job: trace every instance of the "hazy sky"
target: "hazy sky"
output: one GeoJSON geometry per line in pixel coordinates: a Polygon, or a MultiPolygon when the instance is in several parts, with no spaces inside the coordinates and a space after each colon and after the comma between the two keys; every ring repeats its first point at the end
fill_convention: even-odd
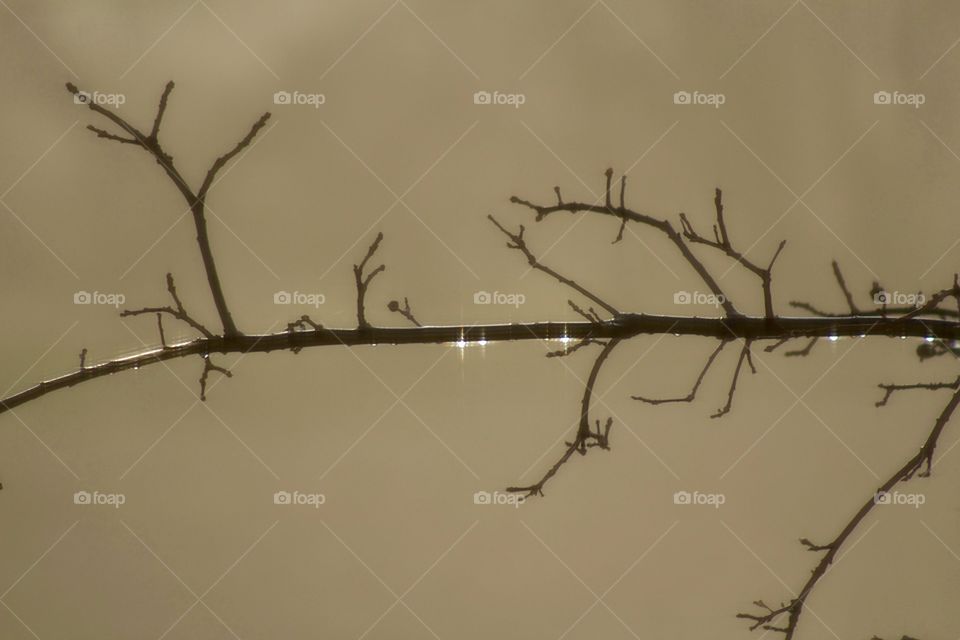
{"type": "MultiPolygon", "coordinates": [[[[385,237],[374,262],[388,265],[367,294],[373,324],[406,325],[385,303],[405,296],[426,325],[576,319],[563,286],[528,268],[485,217],[527,226],[527,240],[542,260],[626,311],[717,316],[714,305],[675,305],[676,293],[705,290],[671,246],[650,230],[632,226],[616,245],[616,220],[558,214],[539,224],[510,198],[586,200],[601,198],[606,167],[628,175],[627,202],[637,210],[675,221],[682,210],[706,234],[713,220],[713,188],[723,187],[729,233],[751,258],[764,265],[783,238],[788,243],[775,268],[774,305],[784,315],[795,298],[844,311],[829,263],[836,258],[863,307],[873,280],[904,294],[948,287],[958,266],[960,235],[960,7],[951,2],[627,2],[623,0],[295,2],[1,0],[0,63],[5,84],[0,133],[0,282],[6,332],[0,382],[9,393],[76,368],[82,347],[92,363],[160,344],[152,317],[120,319],[112,300],[133,308],[168,303],[164,276],[172,271],[186,308],[214,328],[216,320],[184,201],[144,150],[97,139],[85,125],[109,126],[65,92],[69,80],[148,130],[164,83],[176,81],[160,139],[195,187],[214,158],[232,146],[265,110],[274,114],[249,151],[227,169],[209,195],[209,228],[227,299],[241,331],[274,332],[305,312],[328,327],[356,324],[352,265],[381,230],[385,237]],[[274,304],[277,292],[288,292],[323,304],[274,304]],[[477,292],[497,293],[502,304],[474,304],[477,292]],[[96,293],[93,304],[74,304],[79,292],[96,293]]],[[[879,410],[877,383],[954,379],[954,361],[916,362],[915,343],[879,338],[822,343],[804,360],[753,349],[758,374],[743,376],[731,414],[709,419],[724,402],[737,349],[725,349],[692,405],[648,406],[629,397],[685,395],[715,344],[706,339],[653,336],[622,343],[600,375],[594,418],[613,417],[612,450],[574,457],[539,498],[520,506],[474,504],[474,493],[536,480],[559,455],[577,420],[590,349],[561,360],[543,356],[558,344],[334,348],[217,359],[235,371],[199,401],[200,358],[150,367],[57,392],[0,417],[0,638],[167,638],[738,638],[761,637],[733,615],[791,598],[819,559],[796,540],[831,540],[876,487],[917,451],[947,395],[901,395],[879,410]],[[721,506],[674,504],[678,490],[723,497],[721,506]],[[278,490],[312,501],[324,504],[274,504],[278,490]],[[123,505],[74,503],[77,491],[123,505]]],[[[877,507],[810,598],[797,638],[958,638],[960,583],[960,426],[951,423],[943,435],[933,476],[898,487],[925,504],[877,507]]],[[[743,311],[763,311],[756,279],[718,256],[699,252],[743,311]]],[[[189,326],[166,322],[168,341],[193,338],[189,326]]]]}

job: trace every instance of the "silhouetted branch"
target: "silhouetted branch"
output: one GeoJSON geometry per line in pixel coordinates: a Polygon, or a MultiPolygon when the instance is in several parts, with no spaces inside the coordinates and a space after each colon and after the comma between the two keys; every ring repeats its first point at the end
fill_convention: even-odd
{"type": "Polygon", "coordinates": [[[855,315],[860,313],[847,286],[838,263],[835,259],[832,263],[833,271],[838,284],[847,301],[850,311],[850,313],[855,315]]]}
{"type": "Polygon", "coordinates": [[[941,412],[920,450],[882,484],[849,521],[837,536],[827,544],[817,545],[804,538],[800,542],[810,550],[826,552],[798,594],[794,595],[790,601],[775,608],[769,607],[759,600],[753,604],[762,610],[756,613],[738,613],[736,617],[751,621],[750,630],[759,628],[783,633],[786,640],[793,638],[805,603],[813,589],[834,561],[839,550],[851,535],[877,504],[876,496],[888,492],[899,482],[908,480],[925,465],[927,470],[918,475],[929,477],[933,454],[942,431],[960,403],[960,377],[950,388],[957,389],[941,412]],[[784,615],[788,616],[785,623],[777,626],[776,622],[784,615]]]}
{"type": "Polygon", "coordinates": [[[788,357],[805,357],[809,355],[815,345],[819,341],[820,337],[812,337],[802,349],[787,351],[784,355],[788,357]]]}
{"type": "Polygon", "coordinates": [[[600,322],[503,324],[396,328],[341,329],[323,328],[317,330],[205,337],[159,349],[151,349],[126,357],[108,361],[41,382],[0,400],[0,413],[55,391],[104,376],[178,358],[207,353],[256,353],[337,345],[348,346],[383,344],[446,344],[485,341],[489,343],[526,340],[550,340],[564,334],[574,341],[588,337],[604,340],[615,338],[623,340],[642,335],[671,333],[676,335],[734,339],[775,340],[786,334],[798,336],[875,336],[920,338],[932,335],[944,340],[960,340],[960,325],[948,321],[915,319],[899,324],[867,318],[780,318],[773,327],[764,318],[743,316],[731,319],[664,316],[623,313],[616,318],[600,322]]]}
{"type": "MultiPolygon", "coordinates": [[[[159,140],[160,127],[167,107],[168,99],[174,87],[172,80],[165,85],[149,135],[145,134],[116,113],[99,105],[94,100],[88,99],[84,102],[89,109],[106,118],[123,130],[130,137],[121,137],[88,124],[89,129],[99,137],[127,144],[136,144],[150,153],[161,166],[184,198],[191,211],[197,234],[197,240],[214,304],[216,308],[226,337],[240,334],[232,318],[223,292],[209,240],[205,212],[205,199],[218,172],[249,144],[270,117],[270,113],[264,113],[253,126],[246,136],[229,151],[216,159],[207,174],[198,192],[194,193],[176,167],[172,156],[164,150],[159,140]]],[[[66,83],[67,90],[75,96],[88,96],[71,83],[66,83]]]]}
{"type": "Polygon", "coordinates": [[[514,234],[502,226],[492,215],[488,215],[488,219],[503,233],[512,241],[506,244],[508,248],[520,251],[526,258],[531,268],[544,272],[560,282],[577,291],[602,307],[614,316],[619,315],[619,311],[609,304],[571,279],[561,275],[554,270],[540,263],[527,246],[523,237],[525,230],[524,226],[520,225],[518,233],[514,234]]]}
{"type": "MultiPolygon", "coordinates": [[[[925,304],[905,305],[892,305],[888,303],[889,294],[875,280],[869,292],[872,300],[876,303],[873,309],[866,311],[860,310],[854,301],[838,263],[833,260],[832,267],[836,281],[850,308],[850,313],[840,313],[828,312],[806,301],[789,301],[790,306],[807,311],[816,316],[828,318],[871,317],[878,316],[882,318],[893,317],[901,319],[923,316],[942,318],[960,318],[960,284],[955,273],[953,286],[936,293],[925,304]],[[944,309],[938,305],[948,298],[953,298],[959,309],[944,309]]],[[[917,300],[923,300],[924,296],[919,291],[915,296],[917,300]]]]}
{"type": "Polygon", "coordinates": [[[363,272],[369,260],[377,250],[383,238],[381,231],[368,249],[367,253],[359,265],[354,264],[353,268],[357,292],[357,319],[359,328],[368,328],[371,326],[367,321],[365,315],[365,297],[368,286],[375,276],[384,271],[386,267],[383,263],[365,276],[363,272]]]}
{"type": "Polygon", "coordinates": [[[557,357],[565,357],[575,352],[581,348],[592,344],[605,345],[606,343],[602,341],[595,340],[592,338],[587,337],[580,340],[573,344],[559,350],[551,351],[546,354],[546,357],[550,358],[557,357]]]}
{"type": "Polygon", "coordinates": [[[606,343],[594,363],[585,385],[584,393],[581,402],[581,409],[579,425],[573,442],[565,442],[566,448],[563,454],[537,483],[526,486],[518,486],[508,487],[505,491],[517,493],[524,493],[528,498],[536,495],[543,496],[543,487],[569,459],[574,452],[585,455],[589,448],[598,447],[605,450],[609,450],[609,433],[612,426],[612,418],[608,418],[601,431],[600,421],[596,420],[596,430],[591,430],[589,414],[594,385],[604,362],[612,351],[619,343],[621,339],[613,339],[606,343]]]}
{"type": "Polygon", "coordinates": [[[299,329],[317,331],[323,329],[322,325],[315,322],[311,319],[309,315],[304,315],[292,322],[288,323],[287,328],[288,331],[295,331],[299,329]]]}
{"type": "Polygon", "coordinates": [[[398,313],[404,317],[416,326],[423,326],[417,321],[412,312],[407,298],[404,296],[404,306],[401,308],[398,301],[393,300],[388,303],[388,308],[390,311],[398,313]]]}
{"type": "Polygon", "coordinates": [[[764,350],[765,352],[769,353],[774,351],[792,339],[790,338],[792,337],[786,336],[779,339],[774,343],[765,347],[764,350]]]}
{"type": "MultiPolygon", "coordinates": [[[[691,251],[685,242],[682,235],[675,230],[669,220],[656,218],[625,208],[623,201],[623,192],[621,192],[621,202],[619,207],[613,207],[608,192],[613,169],[608,169],[605,174],[607,178],[606,201],[604,205],[575,202],[565,203],[559,196],[559,188],[555,188],[558,198],[558,203],[552,206],[538,205],[515,196],[511,197],[511,202],[524,206],[534,211],[538,222],[554,212],[576,213],[589,212],[612,216],[621,220],[621,226],[628,221],[638,222],[656,229],[665,234],[676,247],[682,256],[698,275],[704,283],[718,299],[727,316],[736,316],[740,315],[731,301],[724,293],[716,280],[703,264],[691,251]]],[[[625,189],[625,183],[622,183],[622,190],[625,189]]]]}
{"type": "Polygon", "coordinates": [[[878,384],[878,387],[885,391],[884,397],[875,403],[875,407],[881,407],[886,405],[891,397],[896,391],[921,389],[926,390],[957,389],[960,384],[960,379],[952,382],[919,383],[911,384],[878,384]]]}
{"type": "Polygon", "coordinates": [[[245,148],[250,145],[253,139],[257,134],[265,125],[267,121],[271,116],[270,112],[265,112],[252,126],[250,130],[244,138],[240,141],[229,151],[216,159],[208,171],[197,195],[200,200],[204,199],[213,183],[218,172],[245,148]]]}
{"type": "Polygon", "coordinates": [[[229,378],[234,374],[228,370],[214,364],[208,355],[203,355],[204,367],[199,381],[200,385],[200,401],[206,401],[206,394],[205,396],[208,374],[212,371],[216,371],[229,378]]]}
{"type": "Polygon", "coordinates": [[[772,319],[775,317],[772,300],[772,269],[775,262],[785,245],[786,240],[781,241],[767,267],[763,268],[750,261],[740,252],[735,249],[730,240],[723,215],[724,211],[721,189],[716,188],[714,201],[716,214],[716,223],[713,228],[714,240],[702,236],[694,230],[685,213],[679,213],[684,237],[693,243],[704,244],[720,251],[732,258],[748,270],[760,278],[764,303],[765,317],[772,319]]]}
{"type": "MultiPolygon", "coordinates": [[[[960,338],[960,281],[955,274],[953,286],[935,293],[924,303],[908,307],[890,307],[884,297],[873,312],[861,312],[856,305],[838,264],[833,261],[833,273],[850,310],[849,314],[823,313],[809,303],[792,301],[791,306],[815,313],[813,318],[776,317],[772,300],[772,269],[786,243],[782,240],[765,268],[753,263],[734,247],[726,225],[721,189],[715,189],[713,239],[698,234],[684,213],[680,214],[681,232],[670,221],[628,209],[625,204],[626,176],[621,176],[618,206],[612,202],[613,169],[606,169],[603,203],[564,202],[559,186],[554,188],[557,204],[544,207],[514,196],[510,201],[535,211],[537,223],[553,212],[593,213],[611,216],[620,222],[614,244],[621,241],[628,222],[635,222],[662,232],[721,304],[725,316],[718,318],[658,316],[621,312],[573,280],[542,264],[525,243],[523,224],[515,234],[504,227],[491,215],[489,219],[510,240],[506,247],[522,252],[531,268],[539,270],[581,294],[614,317],[605,321],[591,305],[585,310],[570,300],[569,304],[586,322],[424,327],[416,320],[405,297],[403,307],[394,299],[387,307],[417,326],[410,328],[372,327],[365,317],[365,296],[370,283],[386,266],[382,264],[365,274],[366,267],[384,237],[379,232],[360,264],[353,266],[357,290],[357,327],[353,329],[327,329],[304,315],[289,324],[284,332],[247,336],[238,330],[229,311],[217,272],[206,225],[206,198],[227,165],[246,151],[271,116],[268,112],[260,116],[241,140],[213,161],[197,191],[191,189],[158,139],[174,83],[164,87],[149,134],[145,134],[116,113],[87,99],[86,106],[118,127],[120,134],[87,125],[99,138],[142,147],[157,161],[186,201],[193,216],[198,243],[213,301],[224,331],[217,336],[185,311],[169,272],[166,284],[174,305],[122,311],[121,317],[156,313],[161,347],[90,366],[86,363],[87,349],[80,351],[78,370],[40,383],[0,401],[0,414],[51,392],[111,374],[177,358],[198,355],[205,361],[200,378],[200,399],[205,401],[210,372],[232,377],[230,370],[212,363],[211,354],[258,353],[329,345],[428,344],[554,339],[560,332],[574,344],[546,354],[550,357],[565,357],[590,344],[602,345],[584,385],[576,434],[559,458],[535,484],[506,489],[531,496],[542,495],[544,486],[576,452],[583,456],[592,448],[609,449],[613,418],[591,420],[590,412],[597,378],[610,353],[623,340],[649,334],[697,335],[719,340],[687,396],[659,400],[633,396],[650,404],[693,401],[711,365],[729,340],[743,340],[724,406],[710,417],[720,417],[730,411],[744,362],[756,373],[750,349],[753,340],[777,340],[765,349],[771,352],[792,339],[809,338],[805,349],[785,352],[787,356],[806,356],[820,337],[877,335],[926,338],[931,341],[917,347],[921,359],[955,351],[946,343],[960,338]],[[689,244],[703,244],[723,253],[760,278],[764,304],[763,317],[742,316],[720,287],[717,279],[693,253],[689,244]],[[181,344],[167,345],[162,316],[168,315],[185,322],[202,336],[181,344]],[[957,310],[940,307],[952,298],[957,310]]],[[[830,542],[821,545],[800,537],[800,543],[810,551],[824,554],[799,593],[775,608],[756,600],[757,613],[740,613],[737,617],[751,621],[751,629],[764,628],[792,638],[808,596],[835,559],[836,554],[877,503],[871,497],[830,542]]],[[[880,384],[886,395],[876,405],[884,407],[894,392],[911,389],[955,390],[919,451],[877,490],[884,492],[916,475],[929,477],[939,437],[960,403],[960,378],[951,383],[880,384]]],[[[86,95],[69,82],[66,89],[75,96],[86,95]]],[[[876,281],[870,291],[875,301],[882,290],[876,281]]]]}
{"type": "Polygon", "coordinates": [[[746,361],[749,365],[752,373],[756,375],[756,369],[753,364],[750,350],[751,340],[745,340],[739,356],[737,364],[733,374],[726,403],[722,408],[710,416],[712,418],[717,418],[721,417],[730,411],[743,362],[746,361]]]}
{"type": "Polygon", "coordinates": [[[158,331],[160,339],[161,345],[165,349],[167,345],[162,321],[163,315],[161,312],[157,312],[156,315],[157,319],[158,331]]]}
{"type": "MultiPolygon", "coordinates": [[[[133,310],[123,310],[120,314],[121,317],[134,316],[145,314],[158,314],[166,313],[181,321],[185,322],[192,327],[208,338],[213,337],[213,333],[207,329],[204,325],[194,319],[186,312],[182,303],[178,296],[172,274],[168,273],[166,274],[167,288],[176,306],[175,308],[169,306],[157,307],[149,307],[133,310]]],[[[158,318],[158,322],[161,338],[161,344],[165,344],[162,324],[158,318]]]]}
{"type": "Polygon", "coordinates": [[[697,391],[705,376],[717,356],[727,344],[728,340],[721,339],[714,351],[711,353],[696,380],[690,392],[685,397],[680,397],[661,399],[655,399],[638,396],[630,396],[634,399],[650,404],[655,405],[680,402],[691,402],[695,399],[697,391]]]}

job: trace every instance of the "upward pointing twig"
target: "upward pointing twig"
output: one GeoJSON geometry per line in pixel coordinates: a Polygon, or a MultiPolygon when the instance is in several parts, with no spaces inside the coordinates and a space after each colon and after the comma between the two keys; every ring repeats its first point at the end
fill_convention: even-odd
{"type": "MultiPolygon", "coordinates": [[[[212,297],[226,337],[234,337],[242,335],[234,322],[225,298],[211,247],[207,228],[205,199],[219,171],[249,145],[271,116],[269,112],[263,114],[255,123],[245,137],[229,151],[216,159],[208,171],[198,191],[194,192],[176,167],[172,156],[164,150],[159,140],[160,129],[174,84],[171,80],[165,85],[149,134],[145,133],[114,112],[89,99],[81,100],[89,109],[111,121],[125,133],[126,137],[109,132],[91,125],[87,127],[101,138],[127,144],[140,146],[154,157],[186,201],[193,218],[197,234],[197,241],[212,297]]],[[[90,96],[68,82],[65,88],[75,96],[90,96]]]]}
{"type": "Polygon", "coordinates": [[[364,270],[368,261],[378,249],[384,233],[380,232],[369,248],[364,258],[359,265],[353,265],[353,268],[357,291],[357,319],[359,328],[370,328],[371,325],[367,322],[365,315],[365,297],[368,286],[374,277],[385,270],[385,265],[381,264],[364,277],[364,270]]]}

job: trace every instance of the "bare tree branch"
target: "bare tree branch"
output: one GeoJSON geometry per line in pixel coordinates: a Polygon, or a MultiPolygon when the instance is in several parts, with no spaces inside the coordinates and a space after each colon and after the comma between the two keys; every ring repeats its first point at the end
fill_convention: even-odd
{"type": "Polygon", "coordinates": [[[601,432],[600,420],[596,420],[596,430],[591,430],[589,411],[595,383],[601,369],[605,361],[614,348],[619,344],[620,339],[611,339],[604,347],[596,359],[587,380],[581,403],[580,421],[574,441],[565,443],[566,447],[564,453],[545,474],[539,481],[531,485],[507,487],[506,492],[522,493],[529,497],[537,495],[543,496],[543,487],[569,459],[574,452],[585,455],[589,448],[598,447],[605,450],[609,450],[609,434],[612,424],[612,418],[608,418],[601,432]]]}
{"type": "Polygon", "coordinates": [[[751,340],[745,340],[739,356],[737,364],[733,374],[730,387],[728,393],[726,404],[716,412],[709,417],[714,418],[719,418],[726,414],[730,411],[743,362],[746,360],[753,374],[757,374],[752,359],[750,350],[751,340]]]}
{"type": "Polygon", "coordinates": [[[806,346],[801,349],[797,350],[793,350],[785,352],[784,356],[793,357],[804,357],[808,356],[821,337],[817,336],[810,339],[806,346]]]}
{"type": "Polygon", "coordinates": [[[837,260],[832,260],[832,266],[836,280],[847,301],[850,311],[850,313],[855,315],[860,314],[860,310],[857,307],[853,299],[853,297],[847,286],[837,260]]]}
{"type": "MultiPolygon", "coordinates": [[[[89,129],[99,137],[127,144],[137,144],[150,153],[162,167],[190,207],[197,234],[197,241],[214,304],[217,310],[225,336],[241,335],[234,322],[225,298],[210,243],[205,212],[205,199],[217,173],[232,159],[249,144],[270,117],[270,113],[264,113],[241,141],[225,154],[217,158],[209,170],[198,192],[194,193],[176,167],[172,156],[164,150],[159,140],[160,127],[167,107],[168,99],[174,87],[174,82],[168,82],[162,94],[150,133],[145,134],[117,114],[101,106],[89,98],[84,101],[89,109],[106,118],[123,130],[130,137],[122,137],[90,125],[89,129]]],[[[89,96],[70,83],[66,83],[67,91],[76,96],[89,96]]]]}
{"type": "MultiPolygon", "coordinates": [[[[681,234],[676,231],[669,220],[656,218],[626,208],[621,201],[621,206],[615,208],[609,203],[609,185],[607,201],[603,206],[578,202],[564,203],[560,197],[559,188],[555,188],[558,198],[558,204],[550,206],[538,205],[515,196],[511,197],[511,202],[527,207],[536,212],[536,221],[540,221],[552,213],[564,211],[570,213],[590,212],[612,216],[625,221],[637,222],[654,228],[665,234],[676,247],[684,259],[690,265],[713,294],[723,301],[721,305],[726,315],[731,317],[740,315],[731,301],[724,293],[716,280],[699,259],[690,251],[681,234]]],[[[612,175],[612,168],[606,171],[608,186],[612,175]]]]}
{"type": "Polygon", "coordinates": [[[393,300],[388,303],[388,308],[390,311],[398,313],[404,317],[413,324],[418,327],[424,326],[417,321],[412,312],[407,298],[404,296],[404,306],[401,308],[398,301],[393,300]]]}
{"type": "Polygon", "coordinates": [[[817,545],[804,538],[800,542],[811,551],[826,551],[799,593],[793,596],[790,601],[775,608],[769,607],[759,600],[753,604],[762,610],[756,613],[738,613],[736,617],[751,621],[750,630],[761,629],[783,633],[786,640],[793,638],[806,601],[813,589],[825,574],[842,546],[877,504],[876,495],[888,492],[899,482],[908,480],[925,465],[927,470],[918,475],[928,477],[932,463],[932,457],[942,431],[960,403],[960,378],[950,387],[957,389],[936,420],[933,427],[919,451],[908,460],[878,488],[874,495],[867,500],[833,540],[825,544],[817,545]],[[777,621],[786,614],[786,623],[778,626],[777,621]]]}
{"type": "Polygon", "coordinates": [[[367,253],[359,265],[353,265],[357,294],[357,315],[358,327],[362,329],[372,326],[367,322],[365,315],[365,297],[368,286],[375,276],[387,269],[383,263],[365,276],[363,272],[368,261],[377,250],[383,238],[381,231],[368,249],[367,253]]]}
{"type": "Polygon", "coordinates": [[[919,389],[926,390],[957,389],[960,384],[960,379],[950,382],[919,383],[909,384],[878,384],[878,387],[885,391],[884,397],[875,403],[876,407],[886,406],[893,393],[904,390],[914,390],[919,389]]]}
{"type": "Polygon", "coordinates": [[[554,270],[540,263],[527,246],[523,237],[525,230],[524,226],[520,225],[518,233],[514,234],[502,226],[492,215],[488,215],[488,219],[503,233],[512,241],[506,244],[508,248],[520,251],[526,258],[531,268],[544,272],[560,282],[575,290],[596,303],[614,316],[619,315],[619,311],[611,305],[607,303],[594,294],[571,279],[561,275],[554,270]]]}
{"type": "Polygon", "coordinates": [[[785,245],[786,240],[781,241],[767,267],[763,268],[750,261],[740,252],[735,249],[730,240],[723,215],[724,211],[721,189],[716,188],[714,201],[716,214],[716,223],[713,228],[714,234],[714,240],[702,236],[694,230],[685,213],[679,213],[684,237],[691,242],[709,246],[722,252],[733,259],[760,278],[764,303],[765,317],[772,319],[775,317],[772,300],[772,279],[771,275],[773,266],[785,245]]]}
{"type": "Polygon", "coordinates": [[[203,355],[204,367],[199,381],[200,385],[200,400],[205,402],[206,398],[205,394],[207,383],[208,375],[212,370],[220,373],[226,377],[232,377],[233,373],[224,368],[214,364],[208,355],[203,355]]]}
{"type": "Polygon", "coordinates": [[[686,396],[680,397],[661,399],[654,399],[641,396],[630,396],[634,399],[653,405],[682,402],[693,402],[696,396],[697,391],[705,376],[717,356],[727,344],[727,340],[721,339],[715,349],[710,355],[695,382],[691,390],[686,396]]]}
{"type": "MultiPolygon", "coordinates": [[[[212,338],[214,334],[210,331],[202,324],[194,319],[186,312],[182,303],[178,296],[172,274],[166,273],[167,288],[176,306],[175,308],[169,306],[157,307],[149,307],[133,310],[124,310],[120,312],[120,317],[136,316],[144,314],[158,314],[166,313],[186,323],[208,338],[212,338]]],[[[162,324],[158,318],[159,329],[161,337],[161,344],[165,344],[162,324]]]]}

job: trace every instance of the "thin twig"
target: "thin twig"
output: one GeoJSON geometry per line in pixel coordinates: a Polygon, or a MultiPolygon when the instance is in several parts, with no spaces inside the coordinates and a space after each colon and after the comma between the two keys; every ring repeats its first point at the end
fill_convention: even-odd
{"type": "Polygon", "coordinates": [[[657,399],[640,396],[631,396],[634,400],[638,400],[649,404],[656,405],[669,403],[686,402],[690,403],[695,399],[697,391],[709,369],[718,355],[726,345],[729,340],[721,339],[717,346],[708,358],[705,364],[697,378],[691,390],[686,396],[680,397],[661,399],[657,399]]]}
{"type": "Polygon", "coordinates": [[[390,311],[398,313],[416,326],[419,327],[423,326],[417,321],[412,312],[407,298],[404,296],[404,306],[401,308],[398,301],[392,299],[388,304],[388,308],[390,311]]]}
{"type": "Polygon", "coordinates": [[[524,494],[528,497],[537,496],[543,496],[543,487],[569,459],[571,455],[575,452],[585,455],[589,448],[598,447],[605,450],[609,449],[609,434],[612,424],[612,418],[608,418],[602,430],[599,419],[596,423],[596,430],[591,430],[589,415],[594,386],[600,371],[605,361],[614,348],[618,345],[621,339],[611,339],[596,358],[587,380],[581,402],[580,421],[574,441],[565,443],[566,448],[562,456],[556,461],[539,481],[531,485],[508,487],[505,491],[524,494]]]}
{"type": "Polygon", "coordinates": [[[354,264],[353,268],[357,292],[357,319],[359,328],[368,328],[371,326],[367,321],[365,315],[365,297],[368,286],[375,276],[384,271],[386,267],[383,263],[365,276],[363,272],[368,261],[377,250],[383,238],[383,233],[379,232],[376,238],[370,246],[364,258],[359,265],[354,264]]]}
{"type": "Polygon", "coordinates": [[[750,349],[751,340],[745,340],[739,356],[737,364],[733,374],[730,387],[728,393],[726,404],[715,413],[710,416],[712,418],[719,418],[726,414],[730,411],[743,362],[746,360],[750,367],[753,374],[756,374],[756,370],[753,364],[750,349]]]}
{"type": "Polygon", "coordinates": [[[524,226],[520,225],[518,233],[512,233],[500,224],[492,215],[488,215],[488,219],[503,233],[512,241],[506,244],[508,248],[520,251],[526,258],[531,268],[538,270],[549,275],[560,282],[575,290],[604,308],[607,312],[617,317],[620,313],[616,308],[604,301],[596,295],[577,283],[573,280],[561,275],[551,268],[542,264],[529,249],[523,237],[525,230],[524,226]]]}
{"type": "MultiPolygon", "coordinates": [[[[202,324],[191,317],[186,311],[177,293],[173,277],[171,273],[167,273],[166,278],[168,291],[176,306],[175,308],[169,306],[157,307],[146,307],[134,310],[124,310],[120,312],[120,317],[136,316],[144,314],[158,314],[165,313],[186,323],[208,338],[212,338],[214,334],[202,324]]],[[[165,344],[162,325],[158,322],[161,335],[161,343],[165,344]]]]}

